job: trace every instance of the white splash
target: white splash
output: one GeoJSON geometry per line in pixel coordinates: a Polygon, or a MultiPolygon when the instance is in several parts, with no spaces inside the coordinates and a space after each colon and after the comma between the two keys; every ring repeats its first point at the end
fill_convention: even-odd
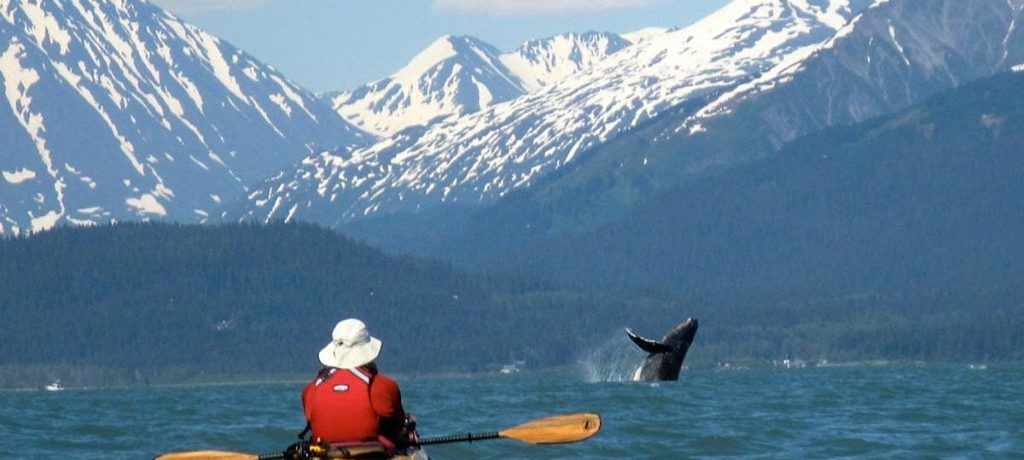
{"type": "Polygon", "coordinates": [[[643,353],[633,344],[629,341],[626,335],[621,332],[624,328],[618,330],[604,343],[595,349],[588,351],[578,359],[578,364],[584,374],[584,379],[588,382],[627,382],[635,380],[635,375],[639,370],[643,360],[643,353]]]}

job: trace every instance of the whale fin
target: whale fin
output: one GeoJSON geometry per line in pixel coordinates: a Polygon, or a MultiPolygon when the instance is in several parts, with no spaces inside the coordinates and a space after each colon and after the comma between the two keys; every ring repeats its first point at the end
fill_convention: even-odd
{"type": "Polygon", "coordinates": [[[636,334],[631,330],[627,328],[626,332],[630,339],[641,349],[649,353],[665,353],[673,351],[672,347],[660,342],[642,337],[636,334]]]}

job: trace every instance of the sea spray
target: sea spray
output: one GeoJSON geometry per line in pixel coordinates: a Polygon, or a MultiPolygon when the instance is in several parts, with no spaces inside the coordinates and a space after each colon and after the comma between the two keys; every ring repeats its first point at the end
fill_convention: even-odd
{"type": "Polygon", "coordinates": [[[601,345],[584,353],[579,359],[578,363],[584,375],[584,379],[588,382],[619,382],[632,381],[635,372],[642,362],[644,354],[631,343],[624,332],[618,331],[601,345]]]}

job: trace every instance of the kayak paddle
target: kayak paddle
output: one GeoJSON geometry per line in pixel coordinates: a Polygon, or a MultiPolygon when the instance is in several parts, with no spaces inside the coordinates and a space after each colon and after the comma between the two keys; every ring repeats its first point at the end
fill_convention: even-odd
{"type": "MultiPolygon", "coordinates": [[[[505,438],[512,439],[531,444],[552,444],[571,443],[585,440],[595,435],[601,427],[600,415],[593,413],[577,413],[573,414],[551,416],[535,420],[497,432],[468,433],[464,434],[422,439],[417,444],[421,446],[426,445],[505,438]]],[[[284,453],[264,455],[234,452],[208,450],[171,453],[158,456],[153,460],[271,460],[284,458],[284,453]]]]}
{"type": "Polygon", "coordinates": [[[512,439],[531,444],[556,444],[578,442],[594,436],[599,430],[601,426],[601,420],[599,415],[594,413],[578,413],[574,414],[552,416],[532,421],[497,432],[471,433],[440,437],[421,439],[418,444],[423,445],[505,438],[512,439]]]}
{"type": "Polygon", "coordinates": [[[155,457],[154,460],[255,460],[275,458],[274,456],[264,457],[254,454],[249,454],[236,452],[218,451],[191,451],[189,452],[182,452],[165,454],[155,457]]]}

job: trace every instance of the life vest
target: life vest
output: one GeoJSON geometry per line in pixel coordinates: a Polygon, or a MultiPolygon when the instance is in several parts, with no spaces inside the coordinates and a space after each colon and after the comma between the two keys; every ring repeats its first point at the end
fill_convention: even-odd
{"type": "Polygon", "coordinates": [[[360,369],[333,369],[325,376],[321,376],[311,383],[314,387],[308,391],[304,403],[306,415],[311,427],[313,437],[329,442],[344,442],[373,441],[377,440],[380,423],[379,417],[372,404],[370,389],[373,375],[360,369]]]}

